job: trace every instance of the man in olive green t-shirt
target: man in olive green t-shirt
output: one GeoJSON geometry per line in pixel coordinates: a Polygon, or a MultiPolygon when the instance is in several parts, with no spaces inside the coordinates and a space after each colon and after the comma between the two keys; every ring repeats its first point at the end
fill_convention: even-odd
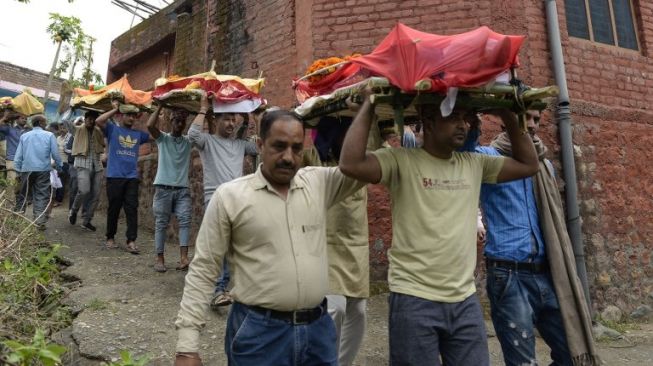
{"type": "Polygon", "coordinates": [[[484,321],[474,282],[473,274],[476,262],[476,218],[481,183],[497,183],[534,175],[538,168],[537,157],[531,140],[520,132],[515,114],[506,110],[492,111],[504,121],[513,147],[513,157],[497,157],[457,151],[464,143],[472,121],[477,118],[474,114],[456,110],[449,117],[442,117],[437,106],[419,106],[418,111],[424,126],[424,146],[420,149],[385,149],[366,154],[365,146],[374,111],[366,89],[364,102],[345,138],[339,167],[344,174],[368,183],[380,183],[389,187],[392,203],[393,240],[389,255],[390,314],[389,319],[390,356],[392,365],[440,365],[440,355],[445,365],[490,365],[484,321]]]}

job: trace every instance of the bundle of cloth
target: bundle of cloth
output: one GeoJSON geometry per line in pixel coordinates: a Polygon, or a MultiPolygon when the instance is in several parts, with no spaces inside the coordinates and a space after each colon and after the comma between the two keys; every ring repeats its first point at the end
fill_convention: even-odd
{"type": "Polygon", "coordinates": [[[90,89],[75,88],[71,107],[104,112],[112,109],[111,101],[117,99],[122,102],[120,112],[123,113],[131,113],[147,111],[151,111],[152,97],[152,93],[133,89],[125,75],[120,79],[110,84],[96,90],[90,89]]]}
{"type": "Polygon", "coordinates": [[[35,114],[44,113],[44,106],[39,100],[34,97],[29,89],[25,89],[22,93],[15,97],[4,97],[0,98],[0,110],[11,109],[25,116],[30,116],[35,114]]]}
{"type": "Polygon", "coordinates": [[[154,90],[152,94],[154,99],[158,103],[168,107],[184,109],[193,113],[199,111],[201,97],[204,92],[212,97],[214,113],[249,113],[266,104],[265,100],[260,94],[264,84],[264,78],[252,79],[231,75],[220,75],[211,70],[204,73],[183,77],[174,75],[167,78],[156,79],[154,90]]]}

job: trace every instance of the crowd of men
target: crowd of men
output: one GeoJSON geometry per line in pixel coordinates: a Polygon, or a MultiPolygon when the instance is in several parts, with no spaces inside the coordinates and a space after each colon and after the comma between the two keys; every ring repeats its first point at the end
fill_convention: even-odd
{"type": "Polygon", "coordinates": [[[158,108],[147,119],[147,133],[133,127],[141,113],[114,100],[111,110],[101,114],[90,111],[80,118],[61,117],[60,139],[47,130],[43,115],[31,116],[31,131],[24,116],[5,111],[0,122],[0,138],[5,139],[7,179],[18,183],[15,211],[23,212],[31,198],[35,223],[44,229],[55,194],[51,186],[51,176],[68,176],[70,200],[68,219],[73,226],[81,209],[81,227],[95,232],[92,221],[104,179],[107,201],[106,248],[122,247],[128,252],[138,255],[139,146],[153,139],[158,147],[158,164],[152,208],[155,219],[155,272],[166,272],[165,239],[173,215],[177,218],[180,255],[177,270],[188,270],[176,325],[179,334],[175,365],[201,365],[199,337],[208,309],[230,304],[224,347],[230,365],[352,365],[365,335],[366,299],[369,295],[369,258],[366,184],[382,184],[388,188],[392,201],[392,245],[388,253],[390,363],[394,365],[490,365],[483,312],[475,289],[474,272],[477,261],[477,214],[480,206],[488,232],[478,233],[485,245],[488,294],[493,322],[507,365],[535,364],[535,330],[549,344],[554,365],[598,365],[589,324],[589,312],[577,286],[573,264],[557,265],[568,261],[566,235],[552,164],[545,158],[546,148],[536,134],[540,119],[539,111],[527,111],[528,133],[521,131],[516,114],[507,110],[485,111],[499,118],[505,131],[488,146],[478,146],[479,115],[455,108],[452,114],[444,117],[437,106],[419,106],[420,130],[405,129],[404,147],[384,147],[374,110],[364,89],[363,104],[348,103],[356,118],[335,118],[319,126],[314,146],[305,148],[305,126],[291,111],[269,109],[246,115],[239,130],[235,113],[212,114],[210,97],[204,96],[188,130],[189,111],[158,108]],[[192,149],[198,149],[203,171],[204,213],[191,262],[189,254],[192,212],[189,173],[192,149]],[[115,239],[121,208],[126,216],[126,242],[119,246],[115,239]],[[257,157],[256,173],[242,176],[245,155],[257,157]],[[256,138],[244,139],[249,120],[255,122],[256,138]],[[170,132],[161,131],[160,120],[165,120],[170,132]]]}

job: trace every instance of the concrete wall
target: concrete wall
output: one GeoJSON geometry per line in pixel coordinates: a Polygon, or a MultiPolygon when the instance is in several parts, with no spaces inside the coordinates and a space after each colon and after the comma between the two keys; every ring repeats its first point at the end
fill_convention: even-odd
{"type": "MultiPolygon", "coordinates": [[[[314,0],[299,1],[281,0],[250,1],[220,0],[207,2],[193,2],[192,10],[182,23],[179,19],[175,36],[174,59],[175,71],[188,74],[207,70],[215,58],[218,72],[254,77],[262,71],[267,80],[265,94],[272,104],[291,106],[294,102],[290,80],[300,74],[316,58],[371,51],[398,21],[423,31],[442,34],[455,34],[486,24],[500,33],[523,34],[528,37],[520,55],[521,67],[518,74],[526,83],[537,86],[553,84],[543,1],[467,0],[348,0],[344,1],[314,0]]],[[[584,236],[592,298],[598,309],[611,302],[625,309],[634,308],[653,291],[653,265],[650,254],[653,244],[653,173],[648,167],[649,148],[653,134],[651,106],[653,99],[653,64],[650,52],[653,47],[653,5],[650,1],[634,0],[637,28],[641,47],[639,51],[627,50],[567,37],[564,1],[558,0],[558,6],[574,123],[574,139],[584,236]]],[[[385,253],[391,241],[389,201],[384,187],[372,186],[369,195],[370,239],[372,278],[384,278],[387,265],[385,253]]],[[[541,135],[548,147],[550,157],[559,170],[558,130],[550,110],[543,119],[541,135]]],[[[133,63],[131,73],[146,73],[149,63],[133,63]]],[[[484,138],[487,142],[496,128],[489,126],[484,138]]],[[[561,192],[565,183],[560,180],[561,192]]]]}

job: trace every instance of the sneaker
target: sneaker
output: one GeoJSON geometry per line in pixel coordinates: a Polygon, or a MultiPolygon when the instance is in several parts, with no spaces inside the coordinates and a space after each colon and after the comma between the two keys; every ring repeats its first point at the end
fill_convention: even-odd
{"type": "Polygon", "coordinates": [[[68,218],[69,222],[71,225],[75,225],[77,218],[77,212],[73,212],[71,209],[69,212],[68,218]]]}
{"type": "Polygon", "coordinates": [[[81,225],[81,227],[87,230],[94,232],[96,231],[96,227],[89,222],[81,225]]]}

